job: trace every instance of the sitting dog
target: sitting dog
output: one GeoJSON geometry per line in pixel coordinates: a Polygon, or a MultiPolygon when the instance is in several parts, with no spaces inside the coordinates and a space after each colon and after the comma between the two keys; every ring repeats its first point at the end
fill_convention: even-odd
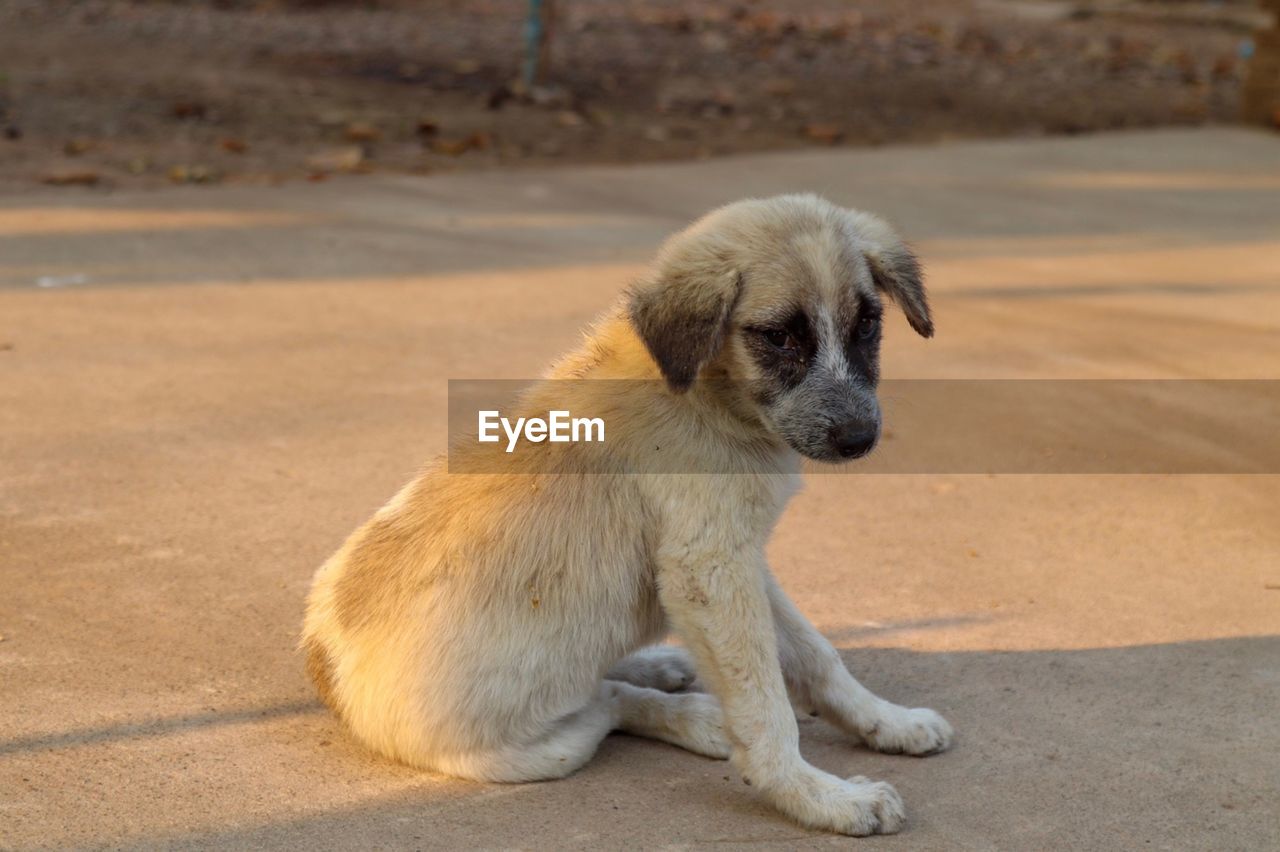
{"type": "Polygon", "coordinates": [[[827,774],[801,758],[794,706],[810,707],[853,738],[879,751],[924,755],[948,748],[952,729],[935,711],[896,706],[862,687],[776,583],[763,555],[772,528],[800,481],[800,457],[835,463],[870,453],[879,437],[878,368],[883,296],[899,304],[914,330],[928,338],[933,329],[917,260],[884,221],[805,194],[734,203],[713,212],[666,242],[652,266],[582,344],[521,400],[521,415],[564,409],[604,415],[609,440],[594,444],[536,443],[506,457],[501,473],[457,473],[500,447],[461,444],[396,495],[317,571],[301,640],[318,690],[359,739],[376,751],[417,767],[481,781],[520,782],[563,777],[585,764],[611,730],[655,738],[711,758],[728,759],[762,797],[803,825],[854,835],[897,832],[905,819],[901,800],[890,784],[827,774]],[[658,644],[671,627],[684,647],[658,644]]]}

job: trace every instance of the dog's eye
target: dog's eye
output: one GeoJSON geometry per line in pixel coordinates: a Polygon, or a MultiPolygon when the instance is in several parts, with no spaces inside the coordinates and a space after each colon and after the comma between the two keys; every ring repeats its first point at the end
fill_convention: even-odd
{"type": "Polygon", "coordinates": [[[798,344],[794,336],[789,332],[784,329],[771,329],[764,332],[764,336],[769,343],[779,349],[789,352],[793,352],[798,348],[798,344]]]}
{"type": "Polygon", "coordinates": [[[864,340],[873,337],[879,328],[880,320],[879,316],[872,315],[863,317],[858,321],[857,328],[857,333],[859,338],[864,340]]]}

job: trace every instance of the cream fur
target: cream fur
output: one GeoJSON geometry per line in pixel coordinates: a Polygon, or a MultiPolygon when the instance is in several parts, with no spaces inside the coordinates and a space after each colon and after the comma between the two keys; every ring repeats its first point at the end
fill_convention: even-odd
{"type": "MultiPolygon", "coordinates": [[[[900,708],[868,692],[847,671],[836,652],[784,595],[764,561],[765,542],[799,481],[799,456],[743,401],[698,381],[685,391],[669,388],[625,304],[603,317],[582,346],[549,371],[548,379],[645,379],[632,383],[543,382],[522,400],[529,414],[559,408],[605,416],[611,430],[606,446],[540,444],[504,460],[511,472],[498,474],[449,473],[438,461],[389,502],[318,570],[309,600],[302,639],[322,694],[360,740],[382,754],[418,767],[476,780],[516,782],[562,777],[585,764],[611,729],[656,738],[712,758],[729,758],[759,794],[801,824],[854,835],[897,832],[904,820],[902,801],[888,784],[831,776],[802,760],[792,702],[814,709],[856,739],[880,750],[925,755],[948,747],[952,730],[931,710],[900,708]],[[742,473],[632,473],[660,446],[667,470],[737,470],[742,473]],[[671,627],[688,649],[657,645],[671,627]],[[695,674],[710,693],[685,691],[695,674]]],[[[854,255],[858,286],[872,288],[873,264],[899,245],[883,223],[809,197],[792,197],[725,207],[671,240],[632,299],[665,298],[666,288],[690,288],[663,311],[679,315],[681,298],[719,309],[716,344],[690,354],[696,375],[751,380],[750,360],[734,334],[736,320],[780,302],[801,277],[831,319],[842,284],[831,268],[854,255]],[[752,276],[729,308],[722,305],[730,275],[753,264],[774,273],[752,276]],[[855,246],[859,224],[875,244],[855,246]]],[[[502,451],[493,445],[466,444],[449,459],[454,470],[502,451]]]]}

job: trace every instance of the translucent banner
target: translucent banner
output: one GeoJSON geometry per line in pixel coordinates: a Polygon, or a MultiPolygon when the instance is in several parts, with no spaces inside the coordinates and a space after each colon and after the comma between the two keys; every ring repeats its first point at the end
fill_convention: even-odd
{"type": "MultiPolygon", "coordinates": [[[[1280,474],[1280,380],[902,380],[882,382],[877,392],[882,424],[876,446],[867,456],[841,464],[806,462],[813,470],[826,473],[965,473],[1280,474]]],[[[758,468],[753,457],[785,442],[768,423],[773,409],[749,383],[701,382],[686,394],[675,394],[659,381],[533,381],[457,380],[449,382],[449,471],[459,473],[750,473],[758,468]]],[[[832,426],[821,400],[809,406],[814,423],[796,426],[818,432],[832,426]]]]}

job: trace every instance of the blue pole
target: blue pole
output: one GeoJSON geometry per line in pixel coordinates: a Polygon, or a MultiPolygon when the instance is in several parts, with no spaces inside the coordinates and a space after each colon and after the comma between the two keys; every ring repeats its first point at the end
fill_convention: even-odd
{"type": "Polygon", "coordinates": [[[538,77],[539,67],[539,57],[543,35],[543,21],[542,12],[543,0],[529,0],[529,16],[527,20],[525,31],[526,51],[523,69],[523,76],[526,86],[533,87],[538,77]]]}

